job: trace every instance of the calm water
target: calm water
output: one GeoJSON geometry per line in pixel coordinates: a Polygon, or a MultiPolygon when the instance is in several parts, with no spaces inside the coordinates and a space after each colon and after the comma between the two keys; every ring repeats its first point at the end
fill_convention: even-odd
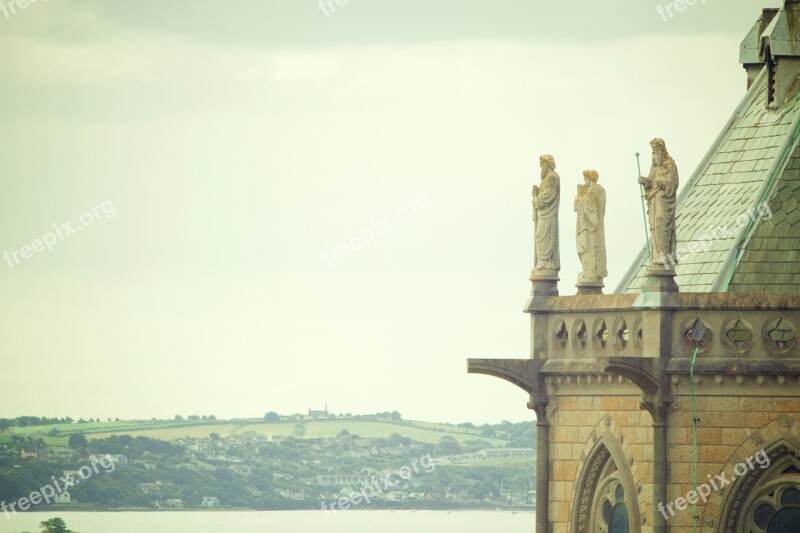
{"type": "Polygon", "coordinates": [[[470,511],[460,512],[434,511],[354,511],[340,512],[328,519],[322,511],[302,511],[298,512],[248,512],[72,513],[62,512],[54,514],[40,512],[20,514],[10,519],[0,518],[0,533],[15,533],[24,531],[39,532],[39,522],[57,516],[63,518],[69,528],[84,533],[251,533],[255,531],[274,533],[310,533],[315,532],[354,533],[386,532],[391,533],[485,533],[532,533],[534,529],[534,513],[526,513],[470,511]]]}

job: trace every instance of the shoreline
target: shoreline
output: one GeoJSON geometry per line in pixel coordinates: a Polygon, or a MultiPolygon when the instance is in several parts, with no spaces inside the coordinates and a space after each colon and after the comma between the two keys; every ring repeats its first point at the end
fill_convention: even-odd
{"type": "MultiPolygon", "coordinates": [[[[151,513],[155,514],[170,513],[255,513],[278,512],[284,513],[301,512],[325,512],[318,509],[276,509],[264,510],[245,508],[179,509],[158,510],[142,508],[88,509],[65,509],[31,509],[16,514],[18,515],[36,513],[99,513],[151,513]]],[[[527,508],[516,509],[512,508],[469,508],[447,509],[349,509],[336,512],[349,513],[379,512],[480,512],[535,513],[535,509],[527,508]]]]}

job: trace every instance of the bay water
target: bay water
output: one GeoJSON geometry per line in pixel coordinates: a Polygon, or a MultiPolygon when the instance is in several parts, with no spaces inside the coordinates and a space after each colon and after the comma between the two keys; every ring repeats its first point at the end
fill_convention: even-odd
{"type": "Polygon", "coordinates": [[[320,532],[343,533],[494,533],[530,533],[534,531],[535,518],[533,512],[477,511],[353,511],[338,511],[328,516],[322,511],[282,511],[260,512],[255,511],[201,512],[70,512],[48,513],[44,512],[22,513],[7,519],[0,514],[0,533],[40,532],[39,523],[55,516],[61,517],[70,529],[79,533],[249,533],[256,531],[274,533],[315,533],[320,532]]]}

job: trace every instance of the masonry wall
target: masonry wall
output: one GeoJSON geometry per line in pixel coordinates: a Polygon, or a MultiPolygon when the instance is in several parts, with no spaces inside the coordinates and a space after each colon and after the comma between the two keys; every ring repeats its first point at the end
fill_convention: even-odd
{"type": "MultiPolygon", "coordinates": [[[[698,421],[698,484],[708,483],[713,492],[706,505],[698,500],[698,531],[716,531],[722,506],[731,486],[726,490],[714,491],[708,477],[713,478],[724,471],[729,479],[736,478],[731,464],[746,461],[759,449],[758,440],[765,444],[780,433],[779,429],[769,426],[788,414],[800,421],[800,399],[791,396],[793,387],[796,396],[797,384],[786,386],[782,392],[766,383],[752,386],[732,384],[734,378],[728,376],[730,395],[700,396],[696,397],[698,421]]],[[[690,395],[682,395],[675,398],[680,407],[669,416],[668,443],[669,483],[667,489],[667,497],[670,503],[692,491],[693,447],[693,427],[690,395]]],[[[689,504],[685,510],[680,511],[673,507],[674,517],[667,510],[669,531],[676,533],[692,533],[692,508],[689,504]]],[[[702,394],[703,386],[701,382],[698,392],[702,394]]]]}
{"type": "MultiPolygon", "coordinates": [[[[580,476],[599,439],[604,435],[612,435],[623,452],[628,464],[617,466],[630,468],[637,491],[642,533],[652,533],[653,515],[660,512],[656,502],[652,502],[653,482],[653,442],[652,419],[647,411],[640,409],[641,394],[634,391],[609,391],[601,387],[584,384],[582,394],[557,393],[551,417],[550,512],[553,533],[572,533],[571,524],[579,498],[577,493],[580,476]]],[[[713,378],[704,378],[711,382],[706,388],[713,388],[714,396],[703,395],[703,384],[698,384],[697,407],[698,419],[698,483],[708,482],[708,478],[727,470],[728,478],[735,477],[731,465],[754,455],[759,440],[766,442],[781,432],[773,428],[780,419],[789,415],[800,422],[800,398],[795,397],[797,384],[790,385],[782,392],[767,384],[735,385],[728,383],[731,394],[719,395],[717,389],[726,385],[713,383],[713,378]]],[[[665,508],[668,518],[668,531],[676,533],[692,533],[692,507],[688,504],[682,512],[674,506],[675,500],[692,492],[693,430],[690,394],[680,394],[675,397],[676,403],[668,417],[668,449],[669,479],[665,508]],[[673,503],[674,516],[666,507],[667,503],[673,503]]],[[[728,491],[713,492],[707,504],[698,501],[699,531],[707,532],[716,531],[722,506],[728,491]]]]}
{"type": "MultiPolygon", "coordinates": [[[[638,517],[632,517],[632,531],[653,532],[656,520],[667,519],[667,532],[689,533],[693,523],[691,503],[680,509],[675,500],[686,497],[693,489],[693,427],[689,375],[692,359],[696,352],[698,431],[698,484],[725,471],[730,476],[736,463],[749,458],[782,435],[794,450],[800,450],[800,364],[794,336],[800,323],[800,294],[794,293],[677,293],[665,299],[631,295],[590,295],[531,300],[533,357],[530,361],[504,361],[503,372],[495,374],[518,384],[530,383],[531,405],[545,406],[550,427],[549,506],[550,532],[573,533],[577,516],[586,524],[584,508],[591,490],[580,488],[585,472],[596,472],[601,461],[594,458],[599,439],[608,439],[620,452],[613,458],[618,467],[631,472],[625,486],[636,491],[638,517]],[[650,391],[652,401],[671,401],[667,414],[667,481],[665,501],[653,501],[653,423],[649,412],[641,408],[644,390],[650,391]],[[688,332],[701,332],[699,347],[688,332]],[[669,304],[663,311],[645,306],[669,304]],[[638,386],[614,371],[638,381],[638,386]],[[538,306],[547,307],[547,313],[537,312],[538,306]]],[[[731,486],[698,503],[698,532],[719,533],[721,524],[740,517],[725,508],[733,500],[739,504],[761,480],[748,479],[745,487],[731,486]]],[[[800,461],[800,452],[791,451],[800,461]]]]}
{"type": "MultiPolygon", "coordinates": [[[[613,435],[629,463],[617,466],[630,468],[636,485],[640,488],[637,495],[641,516],[646,517],[652,513],[652,453],[653,435],[649,413],[640,409],[641,394],[633,392],[617,396],[598,388],[596,396],[574,395],[558,395],[557,407],[551,418],[550,515],[554,533],[568,533],[577,502],[576,491],[582,470],[587,467],[587,460],[602,435],[613,435]]],[[[642,532],[649,533],[651,522],[648,518],[642,532]]]]}

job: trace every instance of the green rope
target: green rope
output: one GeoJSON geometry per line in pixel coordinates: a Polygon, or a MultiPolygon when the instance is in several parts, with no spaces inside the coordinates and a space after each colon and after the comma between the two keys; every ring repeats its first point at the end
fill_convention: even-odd
{"type": "MultiPolygon", "coordinates": [[[[692,404],[693,432],[693,489],[696,493],[698,484],[697,483],[698,448],[697,441],[697,421],[698,423],[695,390],[694,370],[699,349],[699,345],[694,352],[691,364],[690,375],[691,398],[692,404]]],[[[697,529],[697,518],[698,520],[696,497],[693,506],[693,532],[696,533],[697,529]]]]}

